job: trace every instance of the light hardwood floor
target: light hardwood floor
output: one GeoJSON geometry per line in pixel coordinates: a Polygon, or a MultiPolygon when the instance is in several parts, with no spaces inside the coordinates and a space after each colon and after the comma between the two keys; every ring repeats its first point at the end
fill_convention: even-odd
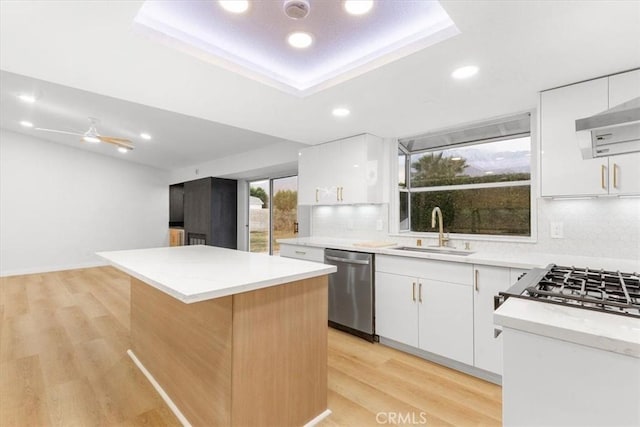
{"type": "MultiPolygon", "coordinates": [[[[129,277],[110,267],[96,268],[2,278],[0,284],[0,427],[21,426],[179,425],[178,421],[125,353],[129,346],[129,277]]],[[[325,426],[425,425],[499,425],[501,421],[501,388],[489,383],[377,344],[372,343],[329,329],[328,402],[333,414],[320,425],[325,426]]]]}

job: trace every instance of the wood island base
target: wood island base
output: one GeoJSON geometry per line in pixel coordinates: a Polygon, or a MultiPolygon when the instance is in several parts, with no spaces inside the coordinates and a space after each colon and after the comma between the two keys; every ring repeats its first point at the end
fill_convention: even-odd
{"type": "Polygon", "coordinates": [[[327,276],[325,275],[233,295],[187,304],[135,278],[131,277],[131,357],[160,392],[184,424],[198,426],[300,426],[317,421],[330,413],[327,408],[327,276]]]}

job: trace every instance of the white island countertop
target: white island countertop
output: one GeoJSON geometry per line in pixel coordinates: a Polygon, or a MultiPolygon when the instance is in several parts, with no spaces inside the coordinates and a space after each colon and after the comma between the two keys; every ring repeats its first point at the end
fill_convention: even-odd
{"type": "Polygon", "coordinates": [[[494,320],[497,325],[535,334],[630,356],[640,358],[640,319],[638,318],[561,305],[515,298],[509,298],[494,312],[494,320]]]}
{"type": "Polygon", "coordinates": [[[337,270],[335,266],[311,262],[208,246],[197,245],[192,246],[168,247],[145,249],[102,252],[96,253],[115,267],[185,303],[192,303],[226,296],[329,274],[337,270]]]}

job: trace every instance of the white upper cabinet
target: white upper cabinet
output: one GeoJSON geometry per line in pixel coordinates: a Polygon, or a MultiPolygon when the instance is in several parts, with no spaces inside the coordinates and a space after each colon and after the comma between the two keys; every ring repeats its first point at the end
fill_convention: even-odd
{"type": "Polygon", "coordinates": [[[542,197],[559,196],[589,196],[629,194],[640,194],[640,154],[636,153],[591,159],[583,159],[577,144],[575,129],[575,120],[599,113],[640,95],[640,70],[610,76],[547,91],[541,93],[541,138],[541,193],[542,197]]]}
{"type": "Polygon", "coordinates": [[[598,79],[541,93],[541,196],[569,196],[602,195],[608,193],[605,177],[607,158],[583,159],[576,140],[575,120],[599,113],[608,108],[608,78],[598,79]]]}
{"type": "Polygon", "coordinates": [[[386,153],[384,141],[380,138],[372,135],[364,134],[353,137],[307,148],[300,150],[298,169],[298,203],[302,205],[321,205],[371,203],[388,203],[389,157],[386,153]]]}
{"type": "MultiPolygon", "coordinates": [[[[608,167],[610,180],[609,183],[609,190],[610,194],[640,194],[640,153],[630,153],[628,154],[609,157],[608,167]]],[[[609,108],[615,107],[636,97],[640,97],[640,70],[620,74],[609,77],[609,108]]]]}

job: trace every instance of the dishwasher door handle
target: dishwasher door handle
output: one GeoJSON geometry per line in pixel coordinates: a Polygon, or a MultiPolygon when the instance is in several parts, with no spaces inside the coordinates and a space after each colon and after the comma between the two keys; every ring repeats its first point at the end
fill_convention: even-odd
{"type": "Polygon", "coordinates": [[[368,265],[370,264],[369,260],[353,260],[341,258],[325,255],[325,259],[328,260],[337,262],[353,264],[364,265],[368,265]]]}

